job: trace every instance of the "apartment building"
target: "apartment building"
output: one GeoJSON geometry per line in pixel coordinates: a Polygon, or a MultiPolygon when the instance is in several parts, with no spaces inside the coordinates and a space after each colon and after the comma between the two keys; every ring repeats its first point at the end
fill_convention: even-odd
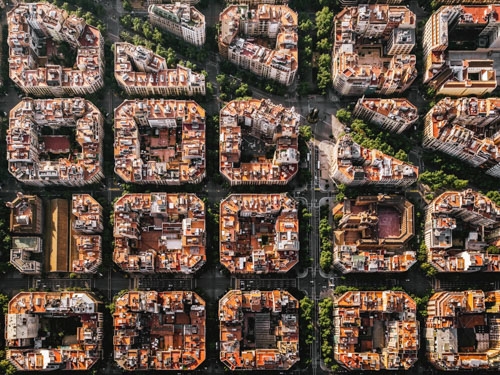
{"type": "Polygon", "coordinates": [[[125,182],[140,184],[175,185],[186,183],[198,184],[205,178],[206,172],[205,139],[205,110],[195,102],[191,100],[161,99],[126,100],[114,110],[114,137],[115,173],[125,182]]]}
{"type": "Polygon", "coordinates": [[[180,65],[173,69],[168,68],[165,59],[142,46],[137,46],[124,42],[116,42],[114,53],[115,58],[114,63],[114,72],[116,80],[122,89],[129,95],[139,95],[146,96],[153,95],[176,96],[184,96],[205,95],[205,77],[203,74],[194,72],[190,69],[180,65]]]}
{"type": "Polygon", "coordinates": [[[500,10],[500,5],[461,5],[443,6],[433,13],[425,25],[423,39],[424,82],[436,91],[437,95],[463,96],[476,95],[480,96],[493,91],[497,86],[497,65],[491,57],[493,51],[500,51],[500,24],[498,17],[500,10]]]}
{"type": "Polygon", "coordinates": [[[404,132],[418,121],[418,108],[405,98],[395,98],[391,99],[375,98],[365,98],[364,96],[357,101],[353,111],[354,116],[376,125],[386,130],[399,134],[404,132]]]}
{"type": "Polygon", "coordinates": [[[418,167],[409,164],[382,153],[378,150],[365,148],[354,142],[350,134],[346,134],[338,140],[330,157],[330,178],[339,183],[349,186],[376,185],[407,187],[417,181],[418,175],[418,167]]]}
{"type": "Polygon", "coordinates": [[[500,291],[484,292],[480,290],[469,290],[460,292],[443,291],[435,293],[430,299],[427,306],[427,315],[425,333],[428,360],[439,370],[448,371],[464,370],[481,372],[498,371],[500,364],[500,321],[498,314],[500,307],[500,291]]]}
{"type": "Polygon", "coordinates": [[[188,274],[193,273],[200,269],[206,262],[206,254],[205,209],[203,201],[193,194],[183,193],[163,193],[159,192],[146,194],[126,194],[119,198],[114,205],[114,237],[115,241],[113,257],[114,262],[124,271],[134,273],[179,273],[188,274]]]}
{"type": "Polygon", "coordinates": [[[260,2],[256,5],[248,4],[229,5],[219,16],[220,26],[218,38],[219,53],[224,58],[244,69],[249,70],[256,75],[279,82],[284,85],[289,86],[294,82],[298,68],[298,36],[297,32],[298,20],[298,15],[286,5],[265,4],[260,2]],[[266,39],[265,43],[262,38],[266,39]]]}
{"type": "Polygon", "coordinates": [[[129,291],[117,298],[115,302],[115,311],[113,315],[114,336],[113,340],[114,358],[119,367],[127,371],[163,370],[172,371],[194,370],[206,359],[206,309],[205,301],[192,291],[175,291],[161,292],[149,291],[129,291]]]}
{"type": "Polygon", "coordinates": [[[275,194],[232,194],[220,203],[220,262],[233,274],[287,273],[298,263],[300,245],[299,238],[298,203],[283,193],[275,194]]]}
{"type": "MultiPolygon", "coordinates": [[[[160,4],[177,2],[174,0],[147,0],[147,5],[160,4]]],[[[181,1],[176,1],[178,2],[187,4],[192,5],[196,5],[201,0],[179,0],[181,1]]]]}
{"type": "Polygon", "coordinates": [[[414,214],[414,206],[402,196],[380,194],[376,196],[359,196],[355,199],[346,199],[333,208],[333,217],[341,217],[334,231],[334,267],[344,274],[354,272],[405,272],[416,263],[416,252],[407,246],[408,242],[415,235],[414,214]]]}
{"type": "Polygon", "coordinates": [[[220,340],[220,360],[230,371],[245,370],[288,370],[299,361],[299,318],[298,314],[299,302],[288,292],[283,290],[261,291],[257,290],[251,291],[231,290],[219,300],[220,340]]]}
{"type": "Polygon", "coordinates": [[[423,146],[430,149],[442,151],[467,163],[474,167],[481,167],[486,173],[495,177],[500,177],[500,164],[497,159],[500,152],[500,98],[479,99],[474,97],[464,98],[455,99],[447,98],[440,100],[426,115],[424,121],[424,127],[423,146]]]}
{"type": "Polygon", "coordinates": [[[43,202],[37,195],[25,195],[18,191],[16,198],[11,202],[7,202],[6,205],[10,210],[10,224],[9,229],[12,234],[17,235],[36,235],[41,236],[43,233],[43,202]]]}
{"type": "Polygon", "coordinates": [[[43,232],[43,201],[37,196],[24,195],[20,191],[12,202],[7,202],[6,205],[10,209],[9,222],[9,228],[12,238],[10,253],[10,263],[21,273],[26,274],[37,275],[41,273],[41,258],[38,254],[42,253],[42,241],[41,236],[43,232]]]}
{"type": "Polygon", "coordinates": [[[334,359],[346,369],[352,371],[407,370],[411,368],[417,360],[419,345],[419,323],[416,317],[416,302],[404,292],[396,291],[349,291],[335,298],[333,315],[334,322],[333,326],[335,339],[334,344],[334,359]]]}
{"type": "Polygon", "coordinates": [[[193,6],[188,3],[175,2],[171,4],[154,4],[149,6],[148,10],[149,20],[152,25],[160,28],[180,38],[186,42],[196,46],[200,46],[204,45],[206,36],[205,27],[205,16],[193,6]]]}
{"type": "Polygon", "coordinates": [[[428,254],[428,261],[440,272],[472,272],[476,271],[495,272],[500,272],[500,255],[487,253],[487,247],[497,241],[500,237],[500,208],[487,197],[478,192],[469,189],[461,192],[448,191],[440,195],[427,207],[425,221],[425,242],[428,254]]]}
{"type": "Polygon", "coordinates": [[[456,5],[454,4],[461,5],[491,5],[492,1],[495,1],[493,0],[435,0],[435,4],[438,5],[456,5]]]}
{"type": "Polygon", "coordinates": [[[38,372],[56,370],[79,371],[88,371],[102,356],[103,324],[103,315],[101,311],[101,302],[96,299],[94,295],[88,292],[60,291],[56,292],[22,292],[13,297],[9,302],[8,309],[5,319],[5,336],[7,349],[6,357],[15,367],[19,371],[29,371],[38,372]],[[77,320],[79,324],[71,323],[73,330],[69,332],[63,328],[69,323],[62,323],[69,318],[73,321],[77,320]]]}
{"type": "Polygon", "coordinates": [[[360,4],[374,4],[372,3],[381,4],[387,4],[396,5],[403,4],[403,0],[339,0],[339,5],[343,6],[341,7],[354,6],[360,4]]]}
{"type": "Polygon", "coordinates": [[[104,40],[99,30],[92,26],[86,24],[85,20],[74,15],[70,15],[64,10],[60,9],[49,3],[21,3],[14,6],[12,10],[7,13],[8,33],[7,42],[9,46],[9,75],[16,85],[28,95],[43,96],[55,96],[59,97],[78,95],[82,96],[90,94],[102,88],[104,84],[104,40]],[[77,50],[76,60],[72,66],[67,67],[59,66],[58,45],[63,42],[68,43],[73,49],[77,50]]]}
{"type": "Polygon", "coordinates": [[[382,4],[366,4],[346,7],[334,17],[334,44],[332,56],[332,77],[334,89],[342,96],[361,96],[365,94],[395,95],[403,92],[410,86],[417,76],[415,55],[410,54],[415,44],[415,37],[416,17],[407,7],[382,4]]]}
{"type": "Polygon", "coordinates": [[[219,118],[220,124],[220,140],[219,144],[220,172],[229,182],[231,186],[242,185],[285,185],[297,174],[300,157],[298,150],[298,137],[300,121],[300,115],[293,108],[286,108],[281,105],[275,105],[268,99],[233,100],[221,109],[219,118]],[[266,155],[274,148],[273,159],[268,159],[266,155]]]}
{"type": "Polygon", "coordinates": [[[19,181],[28,185],[40,186],[61,185],[71,187],[97,183],[104,177],[102,167],[103,116],[93,103],[82,98],[42,99],[23,98],[9,113],[9,126],[6,137],[7,147],[7,157],[9,172],[19,181]],[[69,129],[72,135],[67,135],[69,129]],[[56,133],[61,129],[60,135],[56,133]]]}
{"type": "Polygon", "coordinates": [[[72,208],[71,226],[73,233],[72,237],[74,246],[72,248],[70,256],[71,262],[71,272],[80,273],[96,273],[102,262],[102,238],[100,234],[103,230],[103,210],[101,205],[89,194],[74,194],[72,197],[72,208]]]}

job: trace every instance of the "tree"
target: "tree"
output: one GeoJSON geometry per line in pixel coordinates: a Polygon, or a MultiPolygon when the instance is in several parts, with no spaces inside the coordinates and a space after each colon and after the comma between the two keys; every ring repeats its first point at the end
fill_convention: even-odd
{"type": "MultiPolygon", "coordinates": [[[[300,22],[299,23],[299,30],[305,33],[310,34],[311,31],[314,30],[314,24],[310,18],[303,20],[300,22]]],[[[307,36],[311,37],[308,35],[307,35],[307,36]]]]}
{"type": "Polygon", "coordinates": [[[328,53],[330,52],[332,48],[332,44],[329,40],[328,38],[322,38],[324,39],[319,40],[316,45],[318,51],[324,53],[328,53]]]}
{"type": "Polygon", "coordinates": [[[246,97],[251,95],[251,91],[249,88],[248,84],[244,83],[243,83],[236,89],[235,94],[237,98],[246,97]]]}
{"type": "Polygon", "coordinates": [[[349,126],[351,123],[351,112],[346,109],[342,108],[338,110],[335,116],[342,124],[349,126]]]}
{"type": "Polygon", "coordinates": [[[333,21],[334,15],[327,6],[326,6],[316,13],[317,36],[319,40],[323,38],[329,37],[333,25],[333,21]]]}
{"type": "Polygon", "coordinates": [[[304,126],[300,126],[299,131],[299,136],[300,136],[305,140],[303,141],[308,142],[312,137],[312,131],[311,126],[307,125],[302,125],[304,126]]]}
{"type": "Polygon", "coordinates": [[[408,160],[408,156],[406,152],[405,151],[400,149],[394,156],[395,158],[400,160],[402,161],[406,161],[408,160]]]}
{"type": "Polygon", "coordinates": [[[498,248],[498,247],[494,245],[491,245],[487,247],[486,250],[488,254],[500,254],[500,248],[498,248]]]}

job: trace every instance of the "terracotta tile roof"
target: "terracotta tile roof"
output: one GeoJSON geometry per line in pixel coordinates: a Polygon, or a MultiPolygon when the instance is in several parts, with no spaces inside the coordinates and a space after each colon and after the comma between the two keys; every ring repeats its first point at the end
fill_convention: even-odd
{"type": "Polygon", "coordinates": [[[299,361],[298,352],[299,329],[298,324],[298,301],[288,292],[279,290],[246,292],[239,290],[231,290],[219,300],[220,340],[220,359],[231,371],[240,370],[287,370],[299,361]],[[253,334],[249,331],[253,326],[253,334]]]}
{"type": "Polygon", "coordinates": [[[299,240],[298,236],[299,230],[298,225],[297,202],[284,194],[232,194],[221,202],[220,213],[220,262],[232,273],[264,273],[287,272],[298,262],[299,240]]]}
{"type": "Polygon", "coordinates": [[[194,370],[206,359],[206,320],[205,301],[194,292],[180,291],[159,292],[155,291],[129,291],[115,300],[115,311],[113,315],[114,335],[113,339],[114,351],[114,358],[118,365],[127,371],[144,370],[194,370]]]}
{"type": "Polygon", "coordinates": [[[336,298],[334,308],[334,358],[344,367],[349,370],[396,370],[401,369],[408,370],[416,362],[419,346],[419,323],[416,317],[416,303],[405,292],[383,291],[350,291],[336,298]]]}
{"type": "Polygon", "coordinates": [[[115,246],[113,256],[114,261],[125,271],[147,273],[159,272],[192,273],[200,269],[206,261],[205,216],[204,202],[193,194],[182,193],[176,194],[159,192],[147,194],[127,194],[118,199],[114,206],[114,228],[115,246]]]}

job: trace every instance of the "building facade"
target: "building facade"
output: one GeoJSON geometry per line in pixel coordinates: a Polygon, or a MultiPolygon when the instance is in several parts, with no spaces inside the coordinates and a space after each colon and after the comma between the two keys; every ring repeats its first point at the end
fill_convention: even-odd
{"type": "Polygon", "coordinates": [[[114,72],[116,80],[122,89],[129,95],[137,95],[148,96],[153,95],[176,96],[186,96],[205,95],[206,91],[205,84],[205,77],[203,74],[194,72],[190,69],[180,65],[173,69],[169,69],[164,58],[141,46],[137,46],[124,42],[119,42],[114,44],[115,64],[115,68],[114,72]]]}
{"type": "Polygon", "coordinates": [[[258,4],[257,6],[238,4],[227,7],[219,16],[220,24],[220,30],[218,38],[219,52],[222,57],[242,68],[246,69],[259,76],[274,80],[289,87],[294,82],[298,68],[298,36],[297,32],[298,20],[298,14],[285,5],[258,4]],[[271,45],[275,43],[275,48],[268,47],[259,42],[259,37],[264,37],[270,39],[271,45]]]}
{"type": "Polygon", "coordinates": [[[401,134],[417,122],[419,118],[418,113],[418,109],[411,102],[404,98],[385,99],[379,98],[365,98],[364,96],[357,101],[353,111],[353,115],[368,122],[376,125],[386,130],[399,134],[401,134]]]}
{"type": "Polygon", "coordinates": [[[149,20],[153,26],[156,26],[173,34],[186,42],[196,46],[200,46],[204,45],[206,36],[205,25],[205,16],[199,11],[188,3],[175,2],[171,4],[150,5],[148,9],[149,20]]]}
{"type": "Polygon", "coordinates": [[[7,131],[7,157],[9,172],[19,181],[27,185],[42,186],[58,185],[69,186],[82,186],[99,182],[103,176],[102,166],[103,116],[94,104],[81,98],[55,99],[37,99],[25,98],[9,112],[9,127],[7,131]],[[53,134],[61,127],[67,127],[75,136],[53,134]],[[43,129],[47,127],[52,130],[52,135],[45,135],[43,129]],[[59,157],[49,157],[55,154],[59,157]]]}
{"type": "Polygon", "coordinates": [[[334,17],[334,43],[332,57],[332,79],[334,88],[341,96],[360,96],[373,93],[384,95],[401,94],[410,86],[417,76],[415,55],[410,54],[415,44],[416,17],[407,7],[382,4],[365,4],[345,8],[334,17]]]}
{"type": "Polygon", "coordinates": [[[382,186],[396,186],[407,187],[417,181],[418,175],[418,167],[409,164],[382,153],[378,150],[365,148],[354,142],[350,134],[346,134],[339,139],[330,158],[330,178],[339,183],[349,186],[375,185],[382,186]]]}
{"type": "Polygon", "coordinates": [[[9,75],[16,85],[28,95],[57,97],[77,95],[88,95],[102,88],[104,84],[104,40],[99,30],[92,26],[86,24],[85,20],[56,7],[49,3],[23,3],[15,6],[7,15],[9,33],[7,41],[9,48],[9,75]],[[61,58],[57,56],[58,44],[63,42],[68,43],[70,47],[77,50],[75,66],[65,67],[53,62],[54,58],[61,58]]]}
{"type": "Polygon", "coordinates": [[[474,167],[482,168],[489,175],[500,178],[500,164],[497,156],[500,152],[500,98],[479,99],[474,97],[465,98],[447,98],[440,100],[426,115],[424,121],[424,127],[423,146],[429,149],[438,150],[461,160],[474,167]]]}

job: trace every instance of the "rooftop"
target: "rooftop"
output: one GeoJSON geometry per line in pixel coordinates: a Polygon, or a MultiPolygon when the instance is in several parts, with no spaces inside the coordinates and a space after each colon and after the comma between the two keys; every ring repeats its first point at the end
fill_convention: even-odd
{"type": "Polygon", "coordinates": [[[354,142],[351,135],[347,134],[339,138],[336,147],[336,151],[333,156],[332,164],[336,166],[337,172],[343,179],[355,182],[359,181],[362,183],[369,182],[378,184],[391,183],[397,183],[397,181],[416,181],[418,174],[418,167],[389,156],[375,149],[367,149],[354,142]]]}
{"type": "Polygon", "coordinates": [[[114,145],[115,165],[115,171],[121,179],[127,182],[157,184],[168,184],[177,185],[183,183],[199,183],[205,176],[205,110],[195,102],[191,100],[176,100],[160,99],[126,100],[115,109],[114,123],[115,141],[114,145]]]}
{"type": "Polygon", "coordinates": [[[270,100],[262,99],[251,99],[247,100],[234,100],[225,105],[220,112],[220,172],[234,184],[286,184],[297,174],[300,157],[298,150],[298,130],[300,122],[300,116],[293,108],[286,108],[281,105],[275,105],[270,100]],[[272,159],[267,159],[265,155],[271,144],[276,147],[272,159]],[[250,162],[243,161],[250,158],[250,162]]]}
{"type": "Polygon", "coordinates": [[[485,163],[486,166],[497,165],[500,153],[500,128],[499,124],[500,114],[500,98],[459,98],[453,99],[448,97],[441,100],[429,111],[426,117],[426,135],[437,140],[441,143],[455,146],[456,150],[461,150],[469,155],[470,162],[476,165],[485,163]]]}
{"type": "Polygon", "coordinates": [[[220,203],[220,262],[232,273],[242,274],[287,272],[293,268],[298,262],[300,244],[299,239],[298,202],[288,197],[285,193],[279,194],[232,194],[220,203]]]}
{"type": "Polygon", "coordinates": [[[8,348],[6,358],[20,371],[42,371],[59,369],[64,370],[89,370],[102,356],[103,314],[98,311],[99,303],[92,294],[85,292],[78,292],[62,291],[60,292],[23,292],[16,295],[10,300],[6,317],[5,335],[8,348]],[[67,319],[78,319],[78,325],[75,329],[75,336],[61,330],[67,319]],[[55,332],[64,332],[62,339],[55,332]]]}
{"type": "Polygon", "coordinates": [[[148,9],[148,13],[159,17],[168,19],[171,22],[177,23],[185,27],[192,29],[196,29],[205,28],[205,16],[193,6],[188,3],[175,2],[171,4],[158,4],[150,5],[148,9]]]}
{"type": "Polygon", "coordinates": [[[393,30],[397,29],[395,43],[415,45],[415,39],[402,37],[408,34],[413,35],[413,30],[416,26],[416,17],[407,7],[382,4],[364,4],[353,7],[347,7],[335,16],[334,23],[333,76],[341,75],[352,81],[356,79],[364,82],[378,91],[392,93],[388,90],[400,90],[412,82],[417,76],[415,55],[401,54],[395,55],[391,58],[384,56],[384,50],[383,45],[387,43],[393,30]]]}
{"type": "Polygon", "coordinates": [[[231,290],[219,300],[220,340],[220,359],[231,371],[240,370],[287,370],[300,360],[298,356],[299,330],[298,314],[299,302],[287,291],[276,290],[270,291],[251,291],[231,290]]]}
{"type": "Polygon", "coordinates": [[[298,20],[298,14],[286,5],[258,4],[257,7],[240,4],[238,5],[230,5],[222,11],[219,17],[220,25],[219,43],[229,49],[255,61],[287,72],[298,70],[298,36],[297,32],[298,20]],[[258,36],[266,36],[276,41],[275,49],[261,42],[258,36]]]}
{"type": "Polygon", "coordinates": [[[381,194],[377,196],[359,196],[355,199],[346,199],[332,210],[334,215],[343,215],[334,232],[334,265],[344,273],[353,272],[405,272],[416,262],[416,253],[406,246],[407,242],[413,237],[415,232],[414,223],[414,206],[402,196],[389,196],[381,194]]]}
{"type": "Polygon", "coordinates": [[[379,114],[391,120],[400,122],[403,127],[407,124],[415,122],[418,118],[418,108],[405,98],[393,98],[389,99],[375,98],[363,98],[359,99],[357,103],[370,112],[379,114]]]}
{"type": "Polygon", "coordinates": [[[5,203],[10,210],[10,231],[14,234],[31,234],[40,235],[43,233],[42,222],[42,213],[43,205],[41,200],[38,196],[32,195],[24,195],[20,191],[12,202],[5,203]]]}
{"type": "Polygon", "coordinates": [[[143,88],[150,88],[152,87],[170,89],[177,88],[188,95],[191,91],[191,87],[202,87],[204,93],[205,83],[205,75],[194,72],[190,69],[180,65],[173,69],[168,69],[165,58],[154,53],[150,50],[142,46],[135,46],[129,43],[123,42],[119,42],[115,44],[115,64],[114,66],[115,78],[121,86],[143,88]]]}
{"type": "Polygon", "coordinates": [[[102,163],[103,117],[95,105],[91,102],[81,98],[55,99],[38,99],[25,98],[9,112],[9,127],[7,131],[7,158],[9,165],[9,172],[20,181],[27,184],[42,185],[63,185],[78,186],[98,182],[103,175],[102,163]],[[62,135],[54,135],[59,129],[62,135]],[[47,127],[51,129],[47,135],[47,127]]]}
{"type": "Polygon", "coordinates": [[[127,371],[146,370],[194,370],[206,359],[206,320],[205,301],[192,291],[171,291],[167,292],[147,291],[129,291],[116,299],[113,317],[114,333],[113,341],[114,349],[114,358],[120,367],[127,371]]]}
{"type": "Polygon", "coordinates": [[[206,263],[205,207],[203,201],[193,194],[183,193],[174,194],[157,192],[148,194],[125,194],[117,200],[114,206],[114,230],[115,246],[113,256],[114,262],[125,271],[146,273],[163,272],[169,272],[189,274],[197,271],[206,263]]]}
{"type": "Polygon", "coordinates": [[[350,291],[336,298],[334,308],[334,358],[344,367],[349,370],[408,370],[416,362],[419,345],[419,323],[416,317],[416,302],[404,292],[396,291],[350,291]]]}
{"type": "Polygon", "coordinates": [[[103,39],[98,29],[86,24],[84,20],[73,15],[68,15],[66,11],[60,9],[49,3],[30,3],[28,4],[17,4],[7,15],[9,33],[8,37],[9,53],[9,74],[11,79],[22,89],[27,92],[33,92],[32,87],[37,87],[45,89],[44,94],[50,92],[55,95],[63,92],[70,93],[72,89],[81,94],[83,88],[88,92],[93,92],[102,87],[103,63],[103,39]],[[57,51],[56,43],[62,41],[68,42],[72,48],[77,49],[76,68],[50,64],[52,50],[57,51]]]}
{"type": "Polygon", "coordinates": [[[500,272],[500,255],[488,253],[486,249],[490,244],[497,245],[497,232],[500,227],[500,208],[487,197],[480,193],[469,189],[461,192],[453,191],[448,191],[436,197],[428,207],[426,218],[426,242],[429,262],[441,272],[462,272],[479,271],[500,272]]]}
{"type": "Polygon", "coordinates": [[[436,293],[430,298],[427,308],[426,330],[427,354],[431,363],[440,370],[489,370],[498,369],[500,361],[500,340],[497,333],[500,329],[500,323],[497,317],[500,309],[500,291],[484,292],[480,290],[470,290],[459,292],[444,291],[436,293]]]}

